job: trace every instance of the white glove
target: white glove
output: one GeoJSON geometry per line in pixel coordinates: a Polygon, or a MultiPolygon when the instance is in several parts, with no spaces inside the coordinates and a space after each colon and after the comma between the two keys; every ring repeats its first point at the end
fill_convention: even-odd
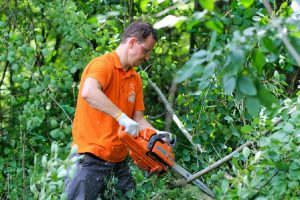
{"type": "Polygon", "coordinates": [[[172,134],[170,133],[169,132],[156,130],[157,135],[163,134],[165,136],[161,139],[167,143],[170,143],[172,139],[172,134]]]}
{"type": "Polygon", "coordinates": [[[119,124],[119,125],[123,125],[125,128],[125,132],[135,137],[137,136],[139,132],[139,128],[138,123],[128,117],[126,114],[122,113],[117,119],[117,120],[119,124]]]}

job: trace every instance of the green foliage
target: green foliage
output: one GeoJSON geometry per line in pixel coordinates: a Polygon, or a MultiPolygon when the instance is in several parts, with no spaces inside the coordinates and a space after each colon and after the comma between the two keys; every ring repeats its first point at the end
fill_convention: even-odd
{"type": "MultiPolygon", "coordinates": [[[[230,199],[234,198],[243,199],[297,199],[300,194],[299,186],[300,182],[299,175],[300,170],[299,157],[297,152],[299,149],[299,124],[300,114],[299,99],[295,102],[287,102],[283,104],[283,108],[279,113],[284,118],[278,125],[274,127],[269,135],[263,135],[257,139],[257,142],[259,150],[251,150],[248,148],[244,148],[242,152],[237,156],[238,160],[236,159],[232,160],[232,170],[235,177],[229,180],[224,179],[221,183],[220,187],[217,191],[220,198],[223,199],[230,199]]],[[[247,128],[247,132],[253,132],[253,130],[247,128]]]]}
{"type": "MultiPolygon", "coordinates": [[[[68,172],[71,177],[75,170],[75,166],[76,158],[63,160],[59,159],[59,148],[56,143],[52,143],[51,147],[51,151],[50,158],[48,158],[48,155],[43,155],[40,160],[36,154],[34,161],[34,168],[30,180],[30,190],[33,194],[33,199],[66,199],[66,195],[63,190],[64,186],[64,179],[67,175],[68,172]]],[[[76,148],[72,148],[71,154],[76,152],[76,148]]]]}

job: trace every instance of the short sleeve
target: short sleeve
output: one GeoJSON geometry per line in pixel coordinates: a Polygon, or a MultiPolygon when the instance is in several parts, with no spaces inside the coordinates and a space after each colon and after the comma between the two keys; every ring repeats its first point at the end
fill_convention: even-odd
{"type": "Polygon", "coordinates": [[[87,72],[86,77],[90,77],[95,79],[98,80],[101,85],[103,90],[105,90],[107,87],[111,79],[113,72],[112,65],[113,64],[108,62],[110,61],[104,60],[96,59],[90,62],[88,68],[89,68],[87,72]]]}

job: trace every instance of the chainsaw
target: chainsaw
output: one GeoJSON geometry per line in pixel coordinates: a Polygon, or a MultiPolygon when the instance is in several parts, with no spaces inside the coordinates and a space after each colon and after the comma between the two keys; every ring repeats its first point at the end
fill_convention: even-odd
{"type": "MultiPolygon", "coordinates": [[[[172,151],[176,143],[176,139],[174,139],[169,142],[164,141],[165,134],[157,134],[155,130],[148,128],[140,131],[138,137],[133,137],[125,132],[124,127],[121,125],[118,131],[118,136],[123,143],[128,147],[130,155],[136,165],[142,170],[146,171],[150,175],[155,174],[159,175],[163,174],[167,172],[171,169],[178,173],[182,176],[187,179],[192,174],[175,162],[175,157],[172,151]]],[[[205,193],[214,198],[215,196],[212,190],[208,188],[205,184],[198,179],[197,179],[192,182],[201,189],[205,193]]]]}

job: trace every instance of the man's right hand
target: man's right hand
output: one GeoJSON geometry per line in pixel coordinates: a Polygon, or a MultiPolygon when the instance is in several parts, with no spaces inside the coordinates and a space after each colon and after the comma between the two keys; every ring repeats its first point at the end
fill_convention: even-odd
{"type": "Polygon", "coordinates": [[[138,135],[139,131],[139,127],[138,123],[128,117],[126,114],[122,113],[117,119],[117,120],[119,124],[119,125],[123,125],[125,128],[125,132],[126,132],[131,135],[135,137],[136,136],[138,135]]]}

